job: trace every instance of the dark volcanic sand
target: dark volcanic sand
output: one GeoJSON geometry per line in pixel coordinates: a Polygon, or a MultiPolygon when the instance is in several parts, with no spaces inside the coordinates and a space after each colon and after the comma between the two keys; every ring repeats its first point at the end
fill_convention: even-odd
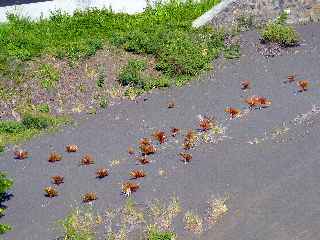
{"type": "MultiPolygon", "coordinates": [[[[320,105],[319,87],[320,81],[320,25],[298,26],[304,40],[302,45],[279,57],[266,59],[256,53],[255,45],[258,40],[256,33],[250,32],[242,36],[243,47],[241,60],[223,64],[203,80],[182,88],[174,88],[162,91],[155,91],[147,96],[147,102],[140,98],[137,102],[123,102],[83,122],[77,127],[69,127],[54,135],[44,136],[34,140],[23,147],[32,153],[32,158],[24,161],[13,160],[11,152],[1,156],[0,169],[8,171],[15,181],[13,191],[14,197],[6,203],[8,210],[6,216],[0,220],[13,225],[14,230],[3,236],[9,240],[40,240],[53,239],[58,236],[53,229],[53,223],[81,201],[81,194],[90,191],[96,191],[99,199],[93,204],[101,211],[108,206],[119,207],[124,200],[119,193],[122,181],[127,180],[129,170],[136,167],[134,161],[127,156],[127,147],[136,144],[139,138],[150,135],[155,129],[168,130],[172,126],[185,129],[197,127],[197,114],[213,115],[227,128],[226,133],[229,138],[218,144],[203,144],[192,150],[193,160],[191,164],[185,165],[178,160],[177,154],[180,150],[171,143],[153,157],[153,163],[144,167],[149,176],[141,181],[141,188],[133,197],[139,204],[155,198],[165,199],[175,194],[180,200],[184,210],[194,209],[205,217],[207,207],[206,203],[211,196],[222,196],[226,193],[230,193],[229,211],[220,224],[202,235],[199,239],[234,240],[269,240],[273,239],[290,240],[320,240],[320,143],[320,112],[311,112],[312,105],[320,105]],[[248,94],[263,95],[272,99],[272,107],[253,111],[241,119],[227,120],[223,109],[228,105],[244,108],[242,96],[248,94]],[[44,198],[42,189],[50,184],[51,175],[65,175],[65,183],[59,187],[61,195],[54,199],[44,198]],[[48,152],[53,149],[63,153],[65,144],[77,143],[81,150],[79,154],[64,154],[64,160],[56,164],[47,163],[48,152]],[[284,84],[288,74],[293,72],[301,79],[309,79],[311,83],[310,89],[303,93],[296,93],[296,84],[284,84]],[[93,153],[97,164],[87,167],[78,167],[78,160],[84,152],[93,153]],[[94,174],[96,168],[105,166],[110,168],[110,176],[100,181],[96,180],[94,174]],[[253,89],[243,95],[239,88],[239,81],[251,78],[253,85],[253,89]],[[282,135],[271,135],[272,129],[282,126],[283,122],[287,122],[288,132],[282,135]],[[119,166],[109,167],[112,159],[124,159],[119,166]],[[167,102],[171,100],[176,100],[177,108],[167,109],[167,102]],[[308,112],[304,120],[293,122],[297,115],[308,112]],[[167,171],[167,177],[159,177],[159,167],[167,171]],[[261,140],[259,144],[248,144],[256,137],[261,140]]],[[[184,231],[180,223],[174,229],[182,239],[192,239],[199,238],[184,231]]]]}
{"type": "Polygon", "coordinates": [[[0,5],[0,7],[15,5],[24,4],[33,3],[40,2],[51,1],[49,0],[1,0],[0,5]]]}

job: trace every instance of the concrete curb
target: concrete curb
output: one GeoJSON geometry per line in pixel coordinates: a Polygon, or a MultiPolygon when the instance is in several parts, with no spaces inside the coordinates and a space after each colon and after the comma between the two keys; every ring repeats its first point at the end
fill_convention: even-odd
{"type": "Polygon", "coordinates": [[[203,26],[208,23],[217,15],[224,10],[231,4],[237,1],[238,0],[222,0],[219,4],[215,6],[211,9],[193,21],[192,25],[194,28],[198,28],[203,26]]]}

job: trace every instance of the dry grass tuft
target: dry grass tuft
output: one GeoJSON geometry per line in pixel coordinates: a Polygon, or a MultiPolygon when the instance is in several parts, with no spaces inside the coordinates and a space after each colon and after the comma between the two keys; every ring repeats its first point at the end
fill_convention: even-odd
{"type": "Polygon", "coordinates": [[[191,211],[187,211],[185,214],[184,218],[185,230],[190,231],[196,234],[201,234],[203,231],[203,222],[202,218],[198,215],[191,211]]]}
{"type": "Polygon", "coordinates": [[[208,218],[208,223],[211,225],[213,225],[219,222],[219,221],[228,211],[229,210],[226,204],[228,198],[216,198],[218,199],[213,199],[209,201],[208,218]]]}

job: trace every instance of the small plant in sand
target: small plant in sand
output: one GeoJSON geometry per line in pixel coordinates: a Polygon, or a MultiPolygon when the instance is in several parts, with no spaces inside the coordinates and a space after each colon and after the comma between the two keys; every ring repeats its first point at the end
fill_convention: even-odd
{"type": "Polygon", "coordinates": [[[73,153],[78,151],[79,150],[78,146],[74,144],[71,144],[66,146],[66,151],[70,153],[73,153]]]}
{"type": "Polygon", "coordinates": [[[156,130],[153,134],[153,137],[158,141],[159,141],[160,144],[163,144],[166,140],[167,138],[165,132],[157,130],[157,132],[156,130]]]}
{"type": "Polygon", "coordinates": [[[143,157],[138,157],[137,160],[139,163],[143,165],[148,164],[151,162],[150,159],[147,158],[147,156],[141,156],[143,157]]]}
{"type": "Polygon", "coordinates": [[[199,126],[202,131],[207,131],[211,129],[216,125],[216,121],[213,118],[199,115],[198,118],[199,116],[199,126]]]}
{"type": "Polygon", "coordinates": [[[133,193],[131,192],[135,192],[140,188],[139,184],[131,182],[124,182],[126,183],[122,184],[122,193],[123,193],[127,196],[129,196],[133,193]]]}
{"type": "Polygon", "coordinates": [[[234,118],[239,116],[241,114],[241,110],[236,108],[229,107],[225,109],[225,112],[229,114],[230,116],[230,118],[234,118]]]}
{"type": "Polygon", "coordinates": [[[135,152],[133,148],[134,147],[128,147],[128,151],[127,149],[128,153],[128,154],[133,155],[135,152]]]}
{"type": "Polygon", "coordinates": [[[171,136],[174,137],[176,137],[177,133],[178,134],[180,130],[179,128],[172,127],[170,133],[171,131],[171,136]]]}
{"type": "Polygon", "coordinates": [[[139,146],[142,153],[142,154],[147,155],[154,154],[157,150],[152,144],[150,140],[151,139],[145,138],[144,138],[140,140],[139,143],[140,146],[139,146]]]}
{"type": "Polygon", "coordinates": [[[198,138],[198,136],[196,134],[193,130],[188,130],[188,131],[184,139],[183,146],[185,150],[188,150],[192,148],[195,144],[198,138]]]}
{"type": "Polygon", "coordinates": [[[242,90],[246,90],[251,88],[251,81],[249,80],[245,80],[241,82],[240,85],[242,90]]]}
{"type": "Polygon", "coordinates": [[[92,155],[88,154],[85,154],[81,160],[80,163],[82,165],[90,165],[95,163],[94,159],[93,159],[92,155]]]}
{"type": "Polygon", "coordinates": [[[45,195],[45,196],[51,198],[55,197],[59,195],[58,191],[54,188],[52,187],[47,187],[44,189],[45,195]]]}
{"type": "Polygon", "coordinates": [[[121,208],[121,213],[120,218],[121,224],[126,226],[131,225],[131,226],[143,223],[145,222],[144,215],[143,211],[139,209],[137,205],[133,199],[132,198],[128,198],[125,203],[122,209],[121,208]]]}
{"type": "Polygon", "coordinates": [[[175,217],[182,211],[179,201],[176,197],[172,197],[168,205],[167,205],[163,203],[158,200],[154,200],[150,205],[149,207],[152,215],[154,224],[156,225],[158,229],[163,231],[166,230],[170,230],[172,226],[172,222],[175,217]]]}
{"type": "Polygon", "coordinates": [[[159,230],[156,226],[151,226],[148,228],[147,235],[147,240],[174,240],[176,239],[176,235],[172,232],[168,231],[163,231],[159,230]]]}
{"type": "Polygon", "coordinates": [[[100,178],[101,179],[109,175],[108,169],[104,168],[101,168],[97,170],[96,173],[97,178],[100,178]]]}
{"type": "Polygon", "coordinates": [[[246,99],[245,98],[245,103],[247,103],[248,104],[250,108],[257,108],[255,107],[262,108],[269,107],[271,105],[272,101],[264,97],[260,96],[254,96],[250,97],[246,99]]]}
{"type": "Polygon", "coordinates": [[[190,231],[197,234],[201,234],[203,231],[203,222],[202,218],[198,215],[191,211],[187,211],[185,214],[184,218],[185,230],[190,231]]]}
{"type": "Polygon", "coordinates": [[[219,221],[228,211],[229,210],[226,204],[226,203],[228,199],[226,198],[213,198],[208,202],[209,206],[208,213],[208,223],[211,225],[213,225],[219,222],[219,221]]]}
{"type": "Polygon", "coordinates": [[[131,179],[135,179],[142,178],[146,176],[146,173],[142,170],[134,170],[130,172],[131,179]]]}
{"type": "Polygon", "coordinates": [[[96,240],[96,230],[99,224],[99,221],[97,221],[100,217],[98,214],[94,213],[92,209],[87,207],[85,208],[79,208],[74,210],[68,214],[65,218],[58,221],[58,223],[61,228],[63,236],[62,239],[67,240],[96,240]]]}
{"type": "Polygon", "coordinates": [[[27,151],[21,150],[18,150],[14,151],[15,158],[21,160],[28,158],[29,154],[27,151]]]}
{"type": "Polygon", "coordinates": [[[178,154],[180,155],[179,156],[181,157],[181,161],[182,161],[186,164],[190,162],[191,162],[192,158],[192,155],[190,153],[182,152],[178,154]]]}
{"type": "Polygon", "coordinates": [[[307,80],[299,80],[297,83],[297,84],[299,88],[299,92],[303,92],[308,90],[309,85],[309,81],[307,80]]]}
{"type": "Polygon", "coordinates": [[[60,184],[64,183],[64,177],[62,176],[57,175],[52,177],[51,176],[52,183],[56,185],[60,185],[60,184]]]}
{"type": "Polygon", "coordinates": [[[55,152],[51,152],[48,159],[49,162],[54,163],[52,162],[57,162],[62,160],[62,157],[59,153],[55,152]]]}
{"type": "Polygon", "coordinates": [[[97,196],[95,192],[87,192],[89,193],[85,193],[82,198],[82,201],[85,203],[91,202],[97,200],[97,196]]]}
{"type": "Polygon", "coordinates": [[[170,109],[175,108],[176,104],[174,101],[170,101],[168,104],[168,108],[170,109]]]}

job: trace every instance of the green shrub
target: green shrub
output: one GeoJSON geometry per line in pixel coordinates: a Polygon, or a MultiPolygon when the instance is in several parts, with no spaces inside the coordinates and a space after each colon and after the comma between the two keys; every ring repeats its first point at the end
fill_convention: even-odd
{"type": "Polygon", "coordinates": [[[50,108],[48,104],[44,103],[45,104],[40,104],[36,106],[37,111],[40,112],[45,113],[49,113],[50,112],[50,108]]]}
{"type": "Polygon", "coordinates": [[[41,86],[47,90],[53,88],[59,80],[60,78],[60,74],[59,72],[53,65],[49,64],[42,64],[39,69],[38,74],[38,78],[39,76],[41,86]]]}
{"type": "MultiPolygon", "coordinates": [[[[6,192],[12,187],[13,181],[11,179],[7,178],[6,174],[2,172],[0,172],[0,201],[2,200],[6,192]]],[[[6,232],[11,230],[12,229],[10,225],[4,224],[0,224],[0,234],[4,234],[6,232]]],[[[1,208],[0,216],[0,218],[3,213],[3,211],[1,208]]]]}
{"type": "Polygon", "coordinates": [[[18,133],[25,130],[25,126],[21,123],[16,121],[0,121],[0,134],[3,133],[7,133],[11,134],[18,133]]]}
{"type": "Polygon", "coordinates": [[[0,153],[4,152],[5,148],[5,146],[1,144],[0,145],[0,153]]]}
{"type": "Polygon", "coordinates": [[[285,22],[287,18],[287,14],[281,14],[275,22],[268,23],[266,26],[262,31],[261,36],[262,34],[262,40],[266,42],[273,42],[281,44],[283,46],[287,47],[294,46],[298,44],[300,39],[299,35],[293,27],[285,24],[285,22]]]}
{"type": "Polygon", "coordinates": [[[52,125],[52,124],[49,118],[44,116],[38,115],[26,114],[23,118],[22,123],[26,128],[33,129],[38,129],[40,130],[45,129],[52,125]]]}
{"type": "Polygon", "coordinates": [[[103,108],[107,108],[107,107],[109,103],[108,98],[106,96],[102,96],[101,98],[100,96],[99,105],[102,109],[103,108]]]}
{"type": "Polygon", "coordinates": [[[10,225],[6,224],[0,224],[0,234],[3,234],[13,229],[12,228],[10,225]]]}
{"type": "Polygon", "coordinates": [[[95,231],[97,224],[96,225],[96,220],[97,216],[91,211],[93,210],[88,208],[84,208],[82,209],[77,209],[73,211],[63,219],[58,221],[58,224],[62,227],[63,233],[63,239],[66,240],[94,240],[96,239],[95,235],[95,231]]]}
{"type": "Polygon", "coordinates": [[[118,78],[120,83],[124,86],[128,86],[128,85],[136,87],[140,87],[142,88],[144,84],[143,82],[142,73],[146,68],[146,62],[142,60],[130,60],[127,65],[123,67],[120,73],[118,78]]]}
{"type": "Polygon", "coordinates": [[[175,234],[172,232],[160,231],[154,228],[153,228],[149,230],[147,240],[171,240],[175,239],[175,234]]]}

